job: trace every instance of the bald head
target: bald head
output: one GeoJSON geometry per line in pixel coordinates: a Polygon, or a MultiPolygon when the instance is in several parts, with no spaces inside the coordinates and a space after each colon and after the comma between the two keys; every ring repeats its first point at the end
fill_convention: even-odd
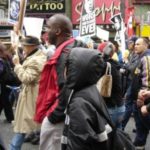
{"type": "Polygon", "coordinates": [[[149,45],[149,41],[145,38],[139,37],[141,38],[138,38],[135,44],[135,52],[138,54],[140,54],[147,50],[149,45]]]}
{"type": "Polygon", "coordinates": [[[61,40],[63,43],[63,40],[66,40],[72,36],[72,24],[70,20],[67,16],[60,14],[55,14],[57,15],[52,15],[54,16],[50,17],[47,23],[48,33],[49,37],[49,41],[50,43],[55,45],[59,43],[60,45],[61,40]]]}
{"type": "Polygon", "coordinates": [[[62,30],[62,33],[72,34],[72,24],[70,20],[67,16],[60,14],[55,14],[57,15],[53,15],[53,16],[49,18],[49,22],[51,22],[51,21],[58,27],[62,30]]]}

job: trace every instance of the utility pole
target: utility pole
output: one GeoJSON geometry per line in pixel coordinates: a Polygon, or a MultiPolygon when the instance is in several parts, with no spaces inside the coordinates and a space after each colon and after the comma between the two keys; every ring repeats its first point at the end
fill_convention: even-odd
{"type": "Polygon", "coordinates": [[[120,10],[123,20],[125,19],[125,2],[128,0],[120,0],[120,10]]]}

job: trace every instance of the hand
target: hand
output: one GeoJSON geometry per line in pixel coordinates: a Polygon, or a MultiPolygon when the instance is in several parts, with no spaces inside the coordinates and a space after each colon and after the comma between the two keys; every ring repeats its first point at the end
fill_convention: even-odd
{"type": "Polygon", "coordinates": [[[145,90],[140,90],[138,93],[138,99],[142,100],[143,102],[145,99],[144,97],[143,94],[145,90]]]}
{"type": "Polygon", "coordinates": [[[149,111],[148,113],[147,109],[146,105],[145,105],[141,107],[141,112],[143,116],[145,116],[149,114],[149,111]]]}
{"type": "Polygon", "coordinates": [[[150,91],[146,90],[144,90],[142,94],[145,99],[146,99],[150,98],[150,91]]]}
{"type": "Polygon", "coordinates": [[[144,101],[139,99],[137,99],[137,105],[138,107],[142,107],[144,105],[144,101]]]}
{"type": "Polygon", "coordinates": [[[124,74],[126,70],[122,68],[120,69],[120,73],[123,73],[124,74]]]}
{"type": "Polygon", "coordinates": [[[94,43],[90,42],[87,44],[88,48],[93,48],[93,44],[94,43]]]}
{"type": "Polygon", "coordinates": [[[14,55],[13,60],[14,65],[20,64],[19,57],[16,55],[14,55]]]}
{"type": "Polygon", "coordinates": [[[140,90],[138,94],[138,99],[145,101],[145,99],[146,99],[150,98],[150,91],[149,91],[146,89],[142,90],[140,90]]]}

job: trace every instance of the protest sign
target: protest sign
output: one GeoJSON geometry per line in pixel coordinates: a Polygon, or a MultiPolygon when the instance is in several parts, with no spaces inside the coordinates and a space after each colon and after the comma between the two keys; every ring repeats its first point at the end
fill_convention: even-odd
{"type": "Polygon", "coordinates": [[[94,36],[96,31],[96,25],[95,12],[94,10],[95,6],[94,2],[96,1],[93,0],[84,0],[83,3],[82,12],[80,22],[80,34],[81,38],[83,36],[94,36]]]}
{"type": "Polygon", "coordinates": [[[115,15],[111,18],[110,17],[110,21],[114,24],[115,31],[116,29],[116,34],[114,40],[114,41],[118,41],[117,42],[121,48],[122,51],[125,50],[125,29],[123,20],[121,14],[120,13],[115,15]]]}
{"type": "Polygon", "coordinates": [[[107,31],[103,29],[101,29],[101,28],[97,26],[96,29],[96,37],[98,37],[100,39],[107,41],[109,41],[109,31],[107,31]]]}
{"type": "Polygon", "coordinates": [[[14,24],[16,24],[18,22],[20,9],[20,0],[9,0],[9,5],[8,18],[8,22],[14,24]]]}
{"type": "Polygon", "coordinates": [[[35,36],[40,39],[42,29],[43,25],[44,19],[40,18],[29,17],[25,17],[24,20],[24,25],[26,33],[26,35],[30,35],[35,36]]]}

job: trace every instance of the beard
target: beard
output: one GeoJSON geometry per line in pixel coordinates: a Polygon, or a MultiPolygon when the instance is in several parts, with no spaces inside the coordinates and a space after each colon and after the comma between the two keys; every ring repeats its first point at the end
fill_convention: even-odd
{"type": "Polygon", "coordinates": [[[49,34],[48,37],[49,43],[53,45],[56,45],[57,37],[52,34],[49,34]]]}

